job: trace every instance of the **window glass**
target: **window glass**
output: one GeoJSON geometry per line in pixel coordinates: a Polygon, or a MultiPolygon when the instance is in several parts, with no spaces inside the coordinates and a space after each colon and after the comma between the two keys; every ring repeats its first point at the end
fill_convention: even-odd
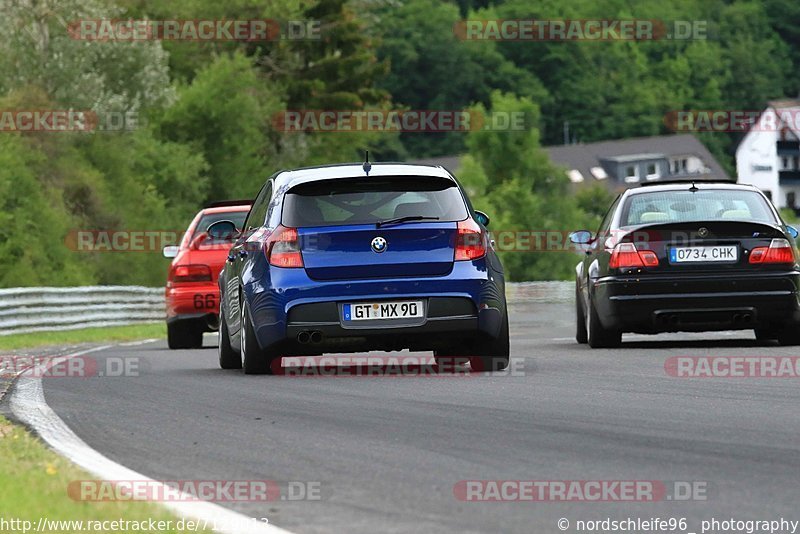
{"type": "Polygon", "coordinates": [[[245,231],[250,231],[263,225],[266,219],[267,210],[271,199],[272,187],[272,182],[270,181],[262,190],[256,199],[248,216],[245,226],[245,231]]]}
{"type": "Polygon", "coordinates": [[[723,220],[743,220],[772,223],[776,222],[772,213],[763,197],[755,191],[738,190],[706,189],[693,192],[688,190],[656,191],[631,195],[624,207],[620,226],[629,226],[645,224],[696,221],[723,220]]]}
{"type": "Polygon", "coordinates": [[[244,222],[249,211],[234,211],[232,212],[205,214],[200,220],[196,228],[192,237],[193,238],[207,230],[209,226],[219,221],[228,220],[234,223],[238,229],[243,228],[244,222]]]}
{"type": "Polygon", "coordinates": [[[424,177],[405,177],[392,177],[325,180],[300,185],[290,190],[285,197],[282,218],[283,225],[294,227],[323,226],[354,224],[369,224],[400,217],[421,217],[432,218],[442,221],[457,221],[465,219],[468,214],[464,200],[455,183],[447,179],[424,177]]]}

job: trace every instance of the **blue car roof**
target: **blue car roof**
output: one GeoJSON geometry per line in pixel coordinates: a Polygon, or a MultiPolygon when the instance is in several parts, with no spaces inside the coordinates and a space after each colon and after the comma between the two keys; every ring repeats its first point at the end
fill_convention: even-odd
{"type": "Polygon", "coordinates": [[[345,164],[321,166],[301,168],[293,170],[281,171],[275,175],[274,179],[277,188],[291,188],[304,183],[327,180],[347,178],[393,176],[426,177],[442,178],[454,181],[453,177],[447,170],[440,166],[410,164],[404,163],[372,163],[368,176],[364,171],[362,163],[345,164]]]}

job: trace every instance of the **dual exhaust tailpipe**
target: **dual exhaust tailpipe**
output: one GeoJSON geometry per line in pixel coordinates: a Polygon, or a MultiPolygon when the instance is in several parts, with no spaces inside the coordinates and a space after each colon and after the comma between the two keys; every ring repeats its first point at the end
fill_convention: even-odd
{"type": "Polygon", "coordinates": [[[321,331],[301,331],[297,336],[297,341],[301,344],[307,344],[309,343],[316,344],[321,342],[323,338],[321,331]]]}

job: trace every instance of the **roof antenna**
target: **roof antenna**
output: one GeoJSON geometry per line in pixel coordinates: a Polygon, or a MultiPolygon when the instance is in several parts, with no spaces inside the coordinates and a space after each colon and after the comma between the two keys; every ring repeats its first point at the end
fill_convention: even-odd
{"type": "Polygon", "coordinates": [[[367,150],[365,154],[365,161],[362,167],[366,175],[368,176],[372,166],[370,162],[369,161],[369,151],[367,150]]]}
{"type": "Polygon", "coordinates": [[[691,187],[690,186],[689,191],[694,192],[699,191],[695,184],[695,182],[693,179],[691,187]]]}

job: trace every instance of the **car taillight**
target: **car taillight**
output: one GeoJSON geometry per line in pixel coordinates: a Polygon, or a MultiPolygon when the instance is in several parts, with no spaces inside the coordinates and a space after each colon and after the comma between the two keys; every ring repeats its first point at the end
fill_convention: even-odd
{"type": "Polygon", "coordinates": [[[484,236],[480,227],[472,218],[457,222],[457,232],[454,261],[464,261],[477,259],[483,257],[486,253],[486,248],[484,236]]]}
{"type": "Polygon", "coordinates": [[[749,263],[754,264],[759,264],[794,263],[795,259],[792,247],[788,240],[784,239],[773,239],[768,247],[757,247],[752,250],[749,259],[749,263]]]}
{"type": "Polygon", "coordinates": [[[659,265],[659,260],[655,253],[650,250],[637,250],[636,246],[632,243],[619,243],[613,250],[609,263],[609,268],[625,268],[648,267],[655,267],[659,265]]]}
{"type": "Polygon", "coordinates": [[[288,268],[296,268],[303,267],[303,262],[297,229],[286,227],[279,225],[272,233],[265,243],[264,251],[270,264],[274,266],[288,268]]]}
{"type": "Polygon", "coordinates": [[[171,270],[169,278],[170,282],[193,282],[210,281],[212,280],[211,271],[208,265],[192,264],[174,266],[171,270]]]}

